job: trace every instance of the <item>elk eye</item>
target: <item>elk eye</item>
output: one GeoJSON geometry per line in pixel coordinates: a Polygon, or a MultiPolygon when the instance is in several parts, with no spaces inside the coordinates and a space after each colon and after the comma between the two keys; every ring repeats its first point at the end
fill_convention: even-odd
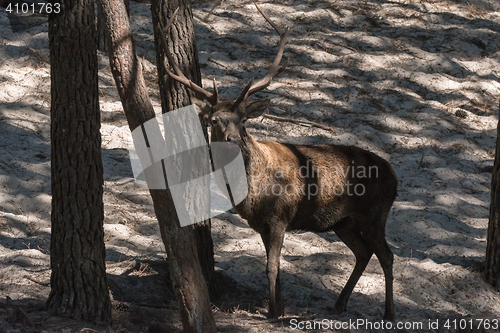
{"type": "Polygon", "coordinates": [[[210,123],[214,126],[216,126],[220,119],[218,118],[220,117],[212,117],[210,122],[212,122],[210,123]]]}

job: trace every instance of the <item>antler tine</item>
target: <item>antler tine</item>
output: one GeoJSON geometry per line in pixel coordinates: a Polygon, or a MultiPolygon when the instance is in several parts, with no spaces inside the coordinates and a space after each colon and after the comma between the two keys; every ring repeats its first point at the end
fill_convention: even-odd
{"type": "MultiPolygon", "coordinates": [[[[218,91],[215,78],[213,78],[213,88],[214,92],[213,94],[213,98],[216,102],[217,104],[218,98],[218,91]]],[[[214,105],[216,104],[212,104],[212,106],[214,105]]]]}
{"type": "MultiPolygon", "coordinates": [[[[218,104],[218,96],[217,91],[214,79],[214,94],[207,91],[190,80],[184,76],[173,57],[169,51],[166,41],[166,37],[164,32],[159,23],[158,22],[157,28],[160,35],[161,44],[164,49],[169,62],[173,69],[175,74],[171,72],[168,68],[165,68],[168,75],[173,79],[185,85],[190,89],[203,96],[203,98],[209,102],[212,106],[218,104]]],[[[165,27],[165,31],[169,30],[176,17],[179,8],[177,8],[167,23],[167,26],[165,27]]]]}
{"type": "Polygon", "coordinates": [[[257,5],[257,2],[254,2],[254,4],[257,9],[270,25],[277,31],[281,38],[283,36],[283,32],[280,27],[273,22],[265,12],[260,9],[257,5]]]}
{"type": "Polygon", "coordinates": [[[249,90],[253,84],[253,80],[255,80],[252,78],[249,83],[248,83],[244,89],[240,94],[236,100],[233,104],[231,109],[234,110],[236,109],[238,105],[242,103],[248,96],[248,94],[247,94],[249,90]]]}
{"type": "Polygon", "coordinates": [[[251,95],[259,91],[264,89],[269,86],[273,78],[279,74],[285,69],[288,64],[288,59],[282,67],[278,68],[282,58],[284,51],[286,40],[290,32],[290,28],[286,28],[284,31],[280,28],[271,20],[267,14],[258,7],[257,3],[253,3],[257,9],[270,25],[277,31],[280,36],[280,41],[276,57],[275,58],[265,77],[258,81],[252,85],[245,88],[244,93],[240,94],[240,95],[235,103],[235,108],[240,103],[247,99],[251,95]]]}

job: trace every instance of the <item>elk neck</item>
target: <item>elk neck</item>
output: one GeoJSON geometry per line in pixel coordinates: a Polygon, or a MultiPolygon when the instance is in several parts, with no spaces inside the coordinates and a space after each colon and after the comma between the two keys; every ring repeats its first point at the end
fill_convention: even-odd
{"type": "Polygon", "coordinates": [[[256,141],[250,133],[244,127],[241,133],[241,139],[240,149],[241,149],[247,175],[248,175],[249,168],[252,163],[259,164],[267,164],[268,157],[266,151],[262,150],[262,144],[256,141]]]}

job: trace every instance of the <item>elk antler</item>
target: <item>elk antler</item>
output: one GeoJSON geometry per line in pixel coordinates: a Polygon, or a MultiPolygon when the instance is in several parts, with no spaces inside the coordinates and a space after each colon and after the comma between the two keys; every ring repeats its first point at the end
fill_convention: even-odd
{"type": "Polygon", "coordinates": [[[277,31],[280,36],[280,40],[277,54],[274,60],[265,77],[258,81],[252,84],[253,80],[247,85],[243,91],[238,97],[232,107],[233,110],[237,108],[239,104],[246,100],[249,96],[255,93],[264,89],[269,86],[273,78],[282,72],[286,67],[288,63],[288,60],[282,67],[278,68],[282,58],[287,38],[290,32],[290,28],[286,28],[285,31],[281,29],[269,18],[267,14],[260,9],[257,5],[257,3],[253,3],[257,9],[270,25],[277,31]]]}
{"type": "MultiPolygon", "coordinates": [[[[173,79],[183,84],[192,90],[199,94],[213,106],[218,103],[218,95],[215,78],[213,82],[214,90],[213,94],[207,91],[190,80],[184,76],[170,53],[167,45],[166,40],[165,33],[158,22],[157,28],[160,35],[161,44],[164,49],[169,62],[173,69],[175,74],[171,72],[168,68],[165,68],[168,75],[173,79]]],[[[167,23],[166,29],[164,30],[168,32],[178,12],[179,8],[177,8],[167,23]]]]}

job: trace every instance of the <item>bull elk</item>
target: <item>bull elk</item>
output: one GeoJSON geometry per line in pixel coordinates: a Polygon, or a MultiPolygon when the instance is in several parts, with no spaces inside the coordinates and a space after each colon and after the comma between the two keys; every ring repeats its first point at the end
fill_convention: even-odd
{"type": "MultiPolygon", "coordinates": [[[[284,70],[285,66],[279,67],[289,29],[282,30],[255,4],[264,19],[281,35],[277,55],[264,78],[256,82],[250,81],[236,100],[219,101],[214,80],[214,93],[208,92],[185,77],[168,51],[163,30],[159,28],[160,38],[173,72],[167,69],[168,75],[203,97],[208,103],[199,100],[195,103],[201,119],[211,125],[211,142],[232,142],[240,147],[245,165],[248,188],[248,196],[234,208],[262,238],[267,253],[267,264],[266,271],[269,283],[269,304],[268,319],[285,315],[280,282],[280,256],[286,230],[302,230],[316,232],[334,231],[338,236],[354,253],[356,260],[354,268],[334,307],[334,313],[343,313],[354,287],[365,269],[373,253],[377,256],[384,273],[386,290],[384,319],[394,320],[393,289],[393,255],[385,239],[385,225],[390,210],[397,193],[397,177],[387,161],[370,152],[356,147],[336,145],[299,145],[255,140],[246,130],[244,124],[246,120],[261,116],[270,104],[269,100],[249,102],[249,96],[266,88],[275,76],[284,70]]],[[[165,29],[169,29],[174,19],[175,13],[170,19],[165,29]]]]}

